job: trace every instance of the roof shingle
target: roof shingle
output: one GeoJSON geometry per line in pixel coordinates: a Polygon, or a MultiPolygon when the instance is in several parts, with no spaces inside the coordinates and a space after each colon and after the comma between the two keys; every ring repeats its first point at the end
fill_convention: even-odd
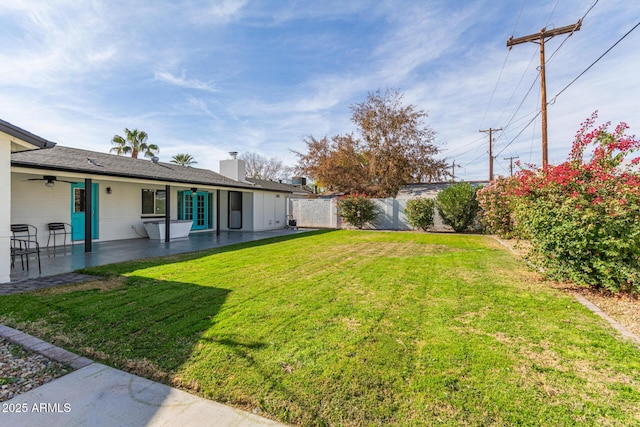
{"type": "Polygon", "coordinates": [[[124,177],[190,184],[271,190],[273,189],[247,183],[243,183],[230,179],[210,170],[181,166],[175,164],[161,162],[155,163],[149,160],[121,156],[61,146],[57,146],[48,149],[17,152],[11,154],[11,166],[67,172],[85,173],[93,175],[124,177]]]}

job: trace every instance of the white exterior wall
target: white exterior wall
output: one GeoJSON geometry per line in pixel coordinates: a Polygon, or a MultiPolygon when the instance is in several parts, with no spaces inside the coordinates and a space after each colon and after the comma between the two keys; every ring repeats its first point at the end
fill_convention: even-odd
{"type": "MultiPolygon", "coordinates": [[[[51,222],[71,222],[71,193],[70,184],[58,181],[53,188],[49,188],[44,185],[44,181],[27,181],[27,179],[40,177],[35,175],[13,173],[11,181],[11,188],[12,196],[10,223],[26,223],[38,227],[38,241],[43,246],[47,244],[48,234],[47,224],[51,222]]],[[[98,186],[98,241],[105,241],[147,237],[143,224],[144,220],[156,220],[159,218],[143,218],[141,212],[141,189],[164,190],[164,185],[133,183],[117,181],[93,180],[98,186]],[[111,194],[107,194],[106,187],[111,187],[111,194]]],[[[171,186],[171,219],[177,219],[177,193],[179,189],[171,186]]],[[[66,179],[59,175],[58,179],[66,179]]],[[[74,179],[79,183],[83,180],[74,179]]]]}
{"type": "MultiPolygon", "coordinates": [[[[166,186],[155,184],[145,184],[121,182],[93,181],[99,184],[99,241],[116,240],[147,237],[143,222],[148,221],[158,220],[157,215],[146,218],[142,217],[142,189],[159,190],[164,190],[166,186]],[[111,187],[112,193],[107,195],[106,188],[111,187]]],[[[177,197],[178,189],[171,186],[170,203],[171,219],[177,219],[177,197]]]]}
{"type": "Polygon", "coordinates": [[[278,229],[284,228],[286,224],[286,210],[287,198],[285,193],[265,192],[257,191],[253,193],[254,230],[258,231],[278,229]]]}
{"type": "Polygon", "coordinates": [[[71,197],[70,184],[61,182],[57,182],[53,188],[45,187],[45,181],[27,181],[32,178],[41,178],[42,175],[12,174],[11,185],[11,223],[23,223],[34,225],[37,229],[38,240],[41,246],[46,245],[48,236],[47,224],[51,222],[70,222],[71,197]]]}
{"type": "MultiPolygon", "coordinates": [[[[11,205],[11,187],[5,184],[0,186],[0,283],[5,283],[10,281],[10,243],[11,205]]],[[[6,183],[11,181],[10,164],[11,143],[9,138],[0,132],[0,182],[6,183]]]]}

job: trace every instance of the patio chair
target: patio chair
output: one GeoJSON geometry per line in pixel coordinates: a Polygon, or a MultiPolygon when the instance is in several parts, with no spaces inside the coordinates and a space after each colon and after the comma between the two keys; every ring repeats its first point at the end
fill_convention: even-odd
{"type": "MultiPolygon", "coordinates": [[[[68,236],[72,236],[73,230],[72,225],[67,223],[61,222],[53,222],[48,224],[49,236],[47,242],[47,248],[49,248],[51,240],[53,236],[53,248],[55,252],[56,246],[56,240],[57,236],[62,236],[63,240],[63,247],[67,248],[66,247],[67,237],[68,236]]],[[[73,246],[74,242],[70,237],[69,240],[73,246]]]]}
{"type": "Polygon", "coordinates": [[[11,224],[12,238],[17,239],[29,240],[33,240],[37,241],[37,227],[30,224],[11,224]]]}
{"type": "Polygon", "coordinates": [[[13,234],[11,238],[11,249],[10,253],[11,257],[11,266],[15,268],[15,260],[19,255],[21,262],[22,268],[24,271],[25,259],[26,258],[27,271],[29,271],[29,261],[30,255],[35,255],[38,261],[39,272],[41,275],[40,247],[37,238],[37,229],[35,226],[28,224],[11,224],[11,230],[13,234]]]}

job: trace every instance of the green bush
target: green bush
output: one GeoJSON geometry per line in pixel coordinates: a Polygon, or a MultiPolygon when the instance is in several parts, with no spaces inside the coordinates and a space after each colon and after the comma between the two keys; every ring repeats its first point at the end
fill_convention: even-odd
{"type": "Polygon", "coordinates": [[[408,221],[412,226],[425,231],[434,225],[434,210],[435,204],[434,199],[426,198],[416,198],[408,201],[406,205],[405,211],[408,221]]]}
{"type": "Polygon", "coordinates": [[[338,206],[341,217],[349,224],[360,229],[366,224],[375,221],[379,214],[379,212],[373,201],[364,194],[356,193],[342,197],[338,201],[338,206]]]}
{"type": "Polygon", "coordinates": [[[451,226],[457,232],[461,232],[469,228],[476,220],[479,209],[478,203],[476,197],[476,190],[470,183],[457,183],[445,189],[438,194],[435,204],[445,225],[451,226]]]}

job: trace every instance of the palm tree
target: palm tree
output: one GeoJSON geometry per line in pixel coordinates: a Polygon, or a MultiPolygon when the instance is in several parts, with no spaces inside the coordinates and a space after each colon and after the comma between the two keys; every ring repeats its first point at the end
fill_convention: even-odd
{"type": "Polygon", "coordinates": [[[173,156],[170,162],[177,164],[181,166],[190,166],[197,163],[194,159],[190,154],[182,153],[181,154],[177,154],[173,156]]]}
{"type": "Polygon", "coordinates": [[[116,145],[109,151],[120,155],[131,154],[131,158],[138,158],[138,155],[141,151],[145,157],[153,157],[159,150],[158,146],[154,144],[147,144],[148,135],[146,132],[135,129],[132,131],[127,128],[124,129],[125,137],[116,134],[112,139],[112,144],[116,145]]]}

